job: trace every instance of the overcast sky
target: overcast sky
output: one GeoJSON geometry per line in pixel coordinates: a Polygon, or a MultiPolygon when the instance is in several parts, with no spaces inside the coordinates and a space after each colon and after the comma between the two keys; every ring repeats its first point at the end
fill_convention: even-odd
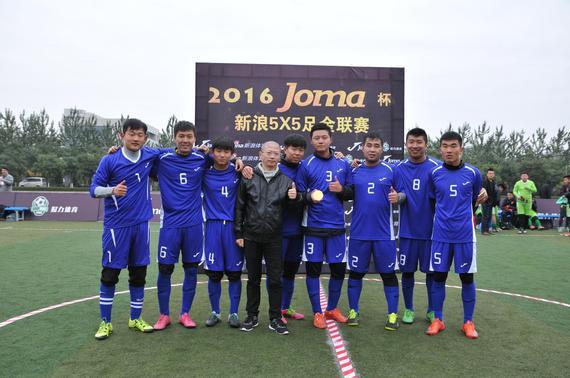
{"type": "Polygon", "coordinates": [[[45,110],[58,121],[65,107],[78,107],[105,117],[118,117],[122,114],[137,117],[158,128],[164,127],[171,114],[179,118],[194,121],[195,62],[295,64],[391,67],[404,67],[406,76],[405,113],[406,129],[418,125],[435,134],[450,123],[460,125],[466,122],[476,125],[486,121],[492,126],[504,125],[507,130],[546,128],[551,134],[570,120],[570,1],[402,1],[198,1],[25,1],[0,0],[0,109],[9,108],[16,112],[45,110]]]}

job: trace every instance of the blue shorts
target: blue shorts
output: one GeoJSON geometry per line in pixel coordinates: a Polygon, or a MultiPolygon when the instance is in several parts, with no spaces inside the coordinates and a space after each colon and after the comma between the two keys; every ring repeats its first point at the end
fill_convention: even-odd
{"type": "Polygon", "coordinates": [[[129,266],[146,266],[150,264],[150,251],[149,247],[150,237],[150,231],[148,222],[144,222],[139,224],[127,227],[117,228],[104,228],[102,236],[102,266],[108,268],[123,269],[129,266]]]}
{"type": "Polygon", "coordinates": [[[215,271],[241,271],[243,267],[244,257],[243,249],[239,248],[237,244],[232,221],[212,220],[207,220],[206,225],[204,255],[204,269],[215,271]]]}
{"type": "Polygon", "coordinates": [[[157,263],[170,265],[178,263],[180,252],[182,252],[182,263],[190,263],[201,262],[203,253],[203,230],[202,223],[188,227],[174,228],[160,228],[157,263]]]}
{"type": "Polygon", "coordinates": [[[330,264],[333,263],[346,263],[346,237],[344,233],[338,235],[326,237],[309,236],[309,235],[304,236],[303,255],[303,261],[314,262],[321,262],[325,261],[330,264]]]}
{"type": "Polygon", "coordinates": [[[430,264],[431,248],[431,240],[400,238],[399,249],[399,257],[398,261],[401,272],[407,273],[416,271],[419,263],[419,270],[424,273],[428,273],[430,264]]]}
{"type": "Polygon", "coordinates": [[[370,241],[349,239],[348,258],[347,268],[351,271],[361,273],[367,273],[370,263],[371,255],[374,259],[375,271],[378,273],[393,273],[397,267],[396,245],[395,240],[380,240],[370,241]]]}
{"type": "Polygon", "coordinates": [[[430,271],[439,272],[448,272],[450,269],[452,260],[454,261],[455,273],[459,274],[464,273],[476,273],[477,269],[476,258],[476,243],[471,242],[467,243],[449,243],[433,241],[430,263],[430,271]]]}
{"type": "Polygon", "coordinates": [[[282,245],[283,259],[284,261],[297,262],[301,262],[303,253],[303,235],[295,235],[297,236],[283,237],[282,245]]]}

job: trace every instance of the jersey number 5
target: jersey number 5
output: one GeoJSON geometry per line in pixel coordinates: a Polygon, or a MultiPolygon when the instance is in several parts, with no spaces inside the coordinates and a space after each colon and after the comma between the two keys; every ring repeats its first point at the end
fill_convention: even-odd
{"type": "Polygon", "coordinates": [[[456,197],[457,195],[457,185],[455,184],[451,184],[449,188],[450,192],[450,197],[456,197]]]}

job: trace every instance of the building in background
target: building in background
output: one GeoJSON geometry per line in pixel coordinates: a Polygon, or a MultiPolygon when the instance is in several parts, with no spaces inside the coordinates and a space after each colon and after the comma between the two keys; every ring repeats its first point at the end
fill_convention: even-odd
{"type": "MultiPolygon", "coordinates": [[[[79,116],[86,119],[92,118],[96,121],[95,125],[96,129],[101,129],[105,127],[109,124],[113,124],[121,120],[118,118],[106,118],[82,109],[65,108],[64,110],[63,117],[67,117],[71,116],[72,112],[76,111],[79,116]]],[[[148,133],[148,144],[151,146],[157,146],[158,144],[160,131],[157,128],[147,124],[148,128],[147,135],[148,133]]]]}

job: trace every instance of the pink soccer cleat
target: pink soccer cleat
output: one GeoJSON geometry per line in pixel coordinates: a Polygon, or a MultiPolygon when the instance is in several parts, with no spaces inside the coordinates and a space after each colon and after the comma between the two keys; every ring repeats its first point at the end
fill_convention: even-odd
{"type": "Polygon", "coordinates": [[[188,313],[183,313],[185,314],[180,315],[179,319],[179,323],[185,327],[186,328],[196,328],[196,324],[189,315],[188,313]]]}
{"type": "Polygon", "coordinates": [[[169,315],[167,315],[161,314],[159,318],[155,324],[153,325],[154,330],[162,330],[166,328],[171,324],[171,320],[169,315]]]}

